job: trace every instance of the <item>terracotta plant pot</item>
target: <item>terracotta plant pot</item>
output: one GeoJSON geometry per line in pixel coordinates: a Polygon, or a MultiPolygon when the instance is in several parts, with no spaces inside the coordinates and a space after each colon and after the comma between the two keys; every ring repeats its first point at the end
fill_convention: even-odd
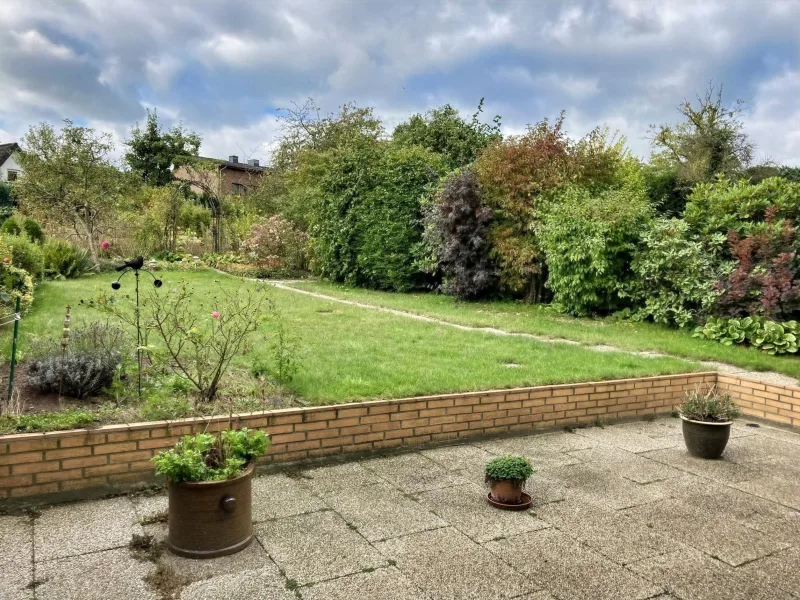
{"type": "Polygon", "coordinates": [[[507,479],[493,481],[490,486],[492,498],[504,504],[520,504],[522,495],[522,487],[521,482],[507,479]]]}
{"type": "Polygon", "coordinates": [[[707,459],[717,459],[722,455],[729,440],[732,421],[720,422],[711,422],[690,420],[681,415],[683,436],[687,449],[692,456],[707,459]]]}
{"type": "Polygon", "coordinates": [[[251,463],[237,478],[222,481],[169,483],[168,549],[177,555],[197,559],[218,557],[235,553],[247,547],[253,540],[251,506],[251,479],[254,467],[251,463]]]}

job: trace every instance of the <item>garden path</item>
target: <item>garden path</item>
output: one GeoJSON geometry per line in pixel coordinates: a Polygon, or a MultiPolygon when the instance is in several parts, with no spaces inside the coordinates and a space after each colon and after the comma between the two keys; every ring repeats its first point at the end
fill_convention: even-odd
{"type": "MultiPolygon", "coordinates": [[[[466,331],[474,331],[503,336],[520,337],[546,343],[559,343],[580,346],[587,349],[602,352],[614,351],[644,357],[668,357],[689,362],[683,357],[652,351],[634,351],[610,345],[595,345],[585,344],[565,338],[557,338],[541,336],[522,332],[513,332],[491,327],[474,327],[414,313],[367,303],[344,299],[333,296],[307,290],[303,290],[292,286],[293,281],[289,280],[284,281],[268,280],[266,283],[283,290],[366,309],[389,313],[394,315],[436,324],[466,331]]],[[[751,371],[730,364],[714,361],[698,361],[705,369],[739,375],[768,383],[796,386],[800,384],[797,380],[789,376],[769,371],[751,371]]]]}

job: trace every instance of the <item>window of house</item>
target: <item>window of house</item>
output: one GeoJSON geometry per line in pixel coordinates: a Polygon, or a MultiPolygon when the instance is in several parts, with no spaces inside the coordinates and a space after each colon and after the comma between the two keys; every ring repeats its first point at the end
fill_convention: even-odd
{"type": "Polygon", "coordinates": [[[7,180],[10,181],[16,181],[18,177],[18,171],[14,170],[8,170],[7,175],[7,180]]]}
{"type": "Polygon", "coordinates": [[[244,195],[246,194],[246,186],[242,184],[237,183],[233,183],[232,186],[232,190],[233,194],[244,195]]]}

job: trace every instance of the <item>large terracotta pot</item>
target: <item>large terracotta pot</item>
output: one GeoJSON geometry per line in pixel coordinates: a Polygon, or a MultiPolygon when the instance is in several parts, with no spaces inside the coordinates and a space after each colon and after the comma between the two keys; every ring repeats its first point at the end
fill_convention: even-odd
{"type": "Polygon", "coordinates": [[[717,459],[722,455],[729,440],[732,421],[722,422],[711,422],[690,420],[681,415],[683,436],[688,451],[693,456],[706,459],[717,459]]]}
{"type": "Polygon", "coordinates": [[[222,481],[169,483],[168,548],[177,555],[192,558],[212,558],[235,553],[247,547],[253,540],[251,508],[251,479],[254,467],[251,463],[237,478],[222,481]]]}
{"type": "Polygon", "coordinates": [[[521,502],[522,486],[519,481],[504,479],[496,480],[491,483],[491,494],[493,499],[505,504],[517,504],[521,502]]]}

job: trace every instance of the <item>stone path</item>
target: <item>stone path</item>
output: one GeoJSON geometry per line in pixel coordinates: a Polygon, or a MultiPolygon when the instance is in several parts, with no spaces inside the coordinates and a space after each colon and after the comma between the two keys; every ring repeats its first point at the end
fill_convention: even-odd
{"type": "MultiPolygon", "coordinates": [[[[580,346],[587,349],[600,352],[619,352],[644,357],[668,357],[689,362],[687,358],[654,351],[634,351],[609,345],[596,345],[586,344],[565,338],[557,338],[541,336],[522,332],[511,332],[497,328],[469,326],[406,311],[341,298],[307,290],[300,289],[292,286],[293,281],[287,281],[265,280],[265,282],[279,289],[310,296],[328,301],[336,302],[366,309],[389,313],[394,315],[467,331],[474,331],[504,336],[526,338],[545,343],[556,343],[580,346]]],[[[709,370],[719,371],[732,374],[738,374],[749,378],[774,384],[795,386],[799,385],[798,380],[789,376],[774,372],[751,371],[732,365],[715,361],[696,361],[709,370]]]]}
{"type": "Polygon", "coordinates": [[[500,439],[345,462],[260,477],[254,481],[255,543],[237,555],[199,562],[164,554],[154,562],[127,548],[133,534],[164,538],[167,526],[157,518],[167,508],[165,495],[122,497],[43,508],[36,516],[0,516],[0,599],[7,600],[153,600],[170,597],[186,600],[345,600],[362,598],[373,600],[513,599],[518,600],[755,600],[800,598],[800,433],[739,421],[723,460],[705,461],[688,456],[683,445],[679,420],[667,419],[500,439]],[[537,471],[528,487],[535,504],[528,512],[502,512],[487,505],[482,481],[484,464],[492,456],[513,452],[530,457],[537,471]]]}

